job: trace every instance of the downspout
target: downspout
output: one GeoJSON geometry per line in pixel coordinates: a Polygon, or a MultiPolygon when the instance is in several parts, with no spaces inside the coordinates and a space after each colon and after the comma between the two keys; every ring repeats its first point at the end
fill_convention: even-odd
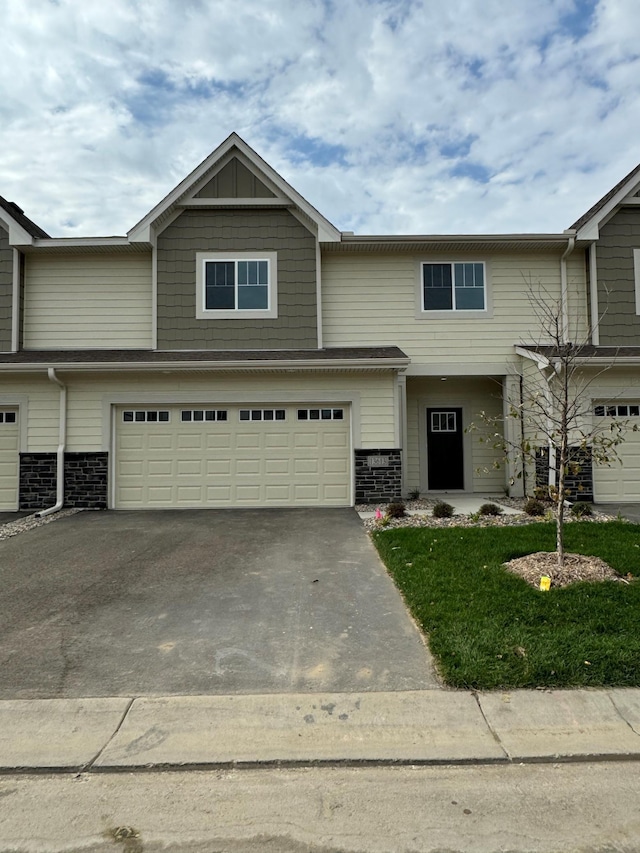
{"type": "Polygon", "coordinates": [[[567,271],[567,267],[566,258],[573,252],[575,245],[575,236],[570,236],[568,240],[568,245],[561,258],[560,264],[561,282],[561,343],[568,343],[568,327],[569,309],[567,271]]]}
{"type": "Polygon", "coordinates": [[[53,367],[48,367],[48,379],[58,385],[60,389],[59,408],[59,442],[57,450],[57,474],[56,503],[55,505],[36,513],[36,517],[40,518],[56,512],[62,509],[64,502],[64,458],[66,446],[66,409],[67,387],[57,376],[53,367]]]}

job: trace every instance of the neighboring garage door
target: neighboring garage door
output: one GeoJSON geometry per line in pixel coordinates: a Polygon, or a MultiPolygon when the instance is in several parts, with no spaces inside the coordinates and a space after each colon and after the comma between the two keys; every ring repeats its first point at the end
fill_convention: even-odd
{"type": "Polygon", "coordinates": [[[593,411],[595,424],[606,426],[606,420],[628,421],[629,427],[625,433],[623,443],[616,448],[619,460],[610,466],[593,464],[594,486],[594,497],[597,502],[640,502],[640,432],[632,432],[634,423],[640,428],[640,401],[626,404],[595,404],[593,411]]]}
{"type": "Polygon", "coordinates": [[[0,510],[16,510],[18,506],[19,440],[18,419],[17,409],[0,408],[0,510]]]}
{"type": "Polygon", "coordinates": [[[121,509],[187,507],[263,506],[344,506],[350,504],[351,464],[349,410],[346,406],[316,406],[305,404],[300,406],[220,406],[119,407],[116,411],[115,482],[115,507],[121,509]]]}

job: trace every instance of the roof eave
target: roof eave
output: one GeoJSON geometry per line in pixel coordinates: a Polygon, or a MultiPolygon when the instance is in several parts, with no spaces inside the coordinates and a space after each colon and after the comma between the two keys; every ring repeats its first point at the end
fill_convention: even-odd
{"type": "Polygon", "coordinates": [[[410,363],[410,358],[325,359],[295,359],[290,361],[276,360],[248,360],[173,362],[77,362],[61,361],[18,363],[14,362],[0,363],[0,372],[40,372],[49,368],[61,371],[126,372],[223,371],[269,370],[274,371],[315,370],[321,369],[344,370],[360,369],[365,370],[377,370],[386,369],[400,371],[405,370],[410,363]]]}

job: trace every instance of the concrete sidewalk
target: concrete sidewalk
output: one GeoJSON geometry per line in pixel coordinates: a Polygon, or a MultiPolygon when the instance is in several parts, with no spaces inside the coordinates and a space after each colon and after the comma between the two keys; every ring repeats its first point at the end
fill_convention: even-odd
{"type": "Polygon", "coordinates": [[[199,769],[220,766],[347,764],[479,764],[640,759],[640,689],[613,689],[596,691],[519,691],[475,694],[461,691],[425,691],[346,694],[288,694],[92,699],[10,700],[0,702],[0,772],[101,772],[163,768],[199,769]]]}

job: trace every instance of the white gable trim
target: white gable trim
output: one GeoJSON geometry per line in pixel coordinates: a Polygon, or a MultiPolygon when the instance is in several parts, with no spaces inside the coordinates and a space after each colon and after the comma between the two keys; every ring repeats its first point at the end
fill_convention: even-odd
{"type": "Polygon", "coordinates": [[[128,239],[133,242],[151,242],[152,236],[151,231],[153,222],[180,202],[182,198],[199,189],[211,172],[225,157],[229,158],[235,148],[252,165],[259,170],[273,187],[277,195],[289,200],[316,224],[318,232],[318,240],[325,242],[339,242],[341,238],[340,232],[292,187],[235,133],[233,133],[139,222],[128,233],[128,239]]]}
{"type": "Polygon", "coordinates": [[[615,195],[584,224],[576,231],[576,240],[586,240],[591,241],[599,239],[599,229],[603,225],[612,217],[618,207],[627,204],[634,205],[638,204],[635,194],[640,187],[640,177],[636,174],[629,181],[625,183],[615,195]]]}
{"type": "Polygon", "coordinates": [[[0,209],[0,225],[8,232],[10,246],[21,246],[32,245],[34,240],[33,236],[15,221],[4,209],[0,209]]]}

